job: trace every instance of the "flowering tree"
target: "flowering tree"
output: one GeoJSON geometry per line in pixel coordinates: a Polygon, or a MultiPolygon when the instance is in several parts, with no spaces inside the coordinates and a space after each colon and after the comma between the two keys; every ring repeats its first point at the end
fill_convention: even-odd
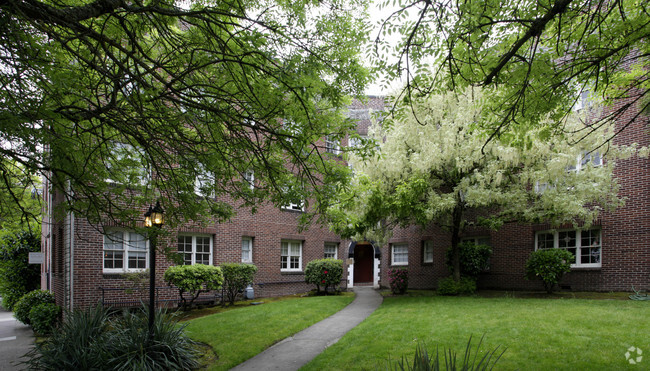
{"type": "Polygon", "coordinates": [[[338,204],[329,210],[334,230],[346,236],[364,237],[371,233],[377,236],[388,236],[392,227],[415,224],[423,226],[435,224],[449,231],[451,235],[452,262],[454,279],[460,280],[459,242],[462,232],[469,225],[479,225],[496,228],[510,221],[548,222],[557,225],[568,223],[592,223],[601,210],[614,208],[623,202],[617,195],[618,185],[611,175],[616,157],[632,154],[633,148],[618,147],[610,143],[598,148],[610,127],[602,125],[597,128],[586,126],[576,115],[562,122],[563,134],[553,129],[558,124],[546,125],[542,121],[535,129],[516,135],[503,135],[500,140],[486,141],[487,137],[480,128],[486,116],[482,110],[483,98],[480,90],[470,89],[463,93],[428,96],[398,107],[397,113],[374,127],[374,136],[379,147],[378,155],[368,159],[351,158],[350,162],[356,173],[351,186],[341,191],[338,204]],[[470,210],[479,217],[468,216],[470,210]],[[581,135],[586,131],[594,133],[587,136],[581,135]]]}

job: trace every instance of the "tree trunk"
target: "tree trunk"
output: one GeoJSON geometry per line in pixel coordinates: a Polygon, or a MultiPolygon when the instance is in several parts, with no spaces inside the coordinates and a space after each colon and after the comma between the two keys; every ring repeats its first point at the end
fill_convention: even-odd
{"type": "Polygon", "coordinates": [[[454,281],[459,282],[460,280],[460,253],[459,249],[461,226],[463,211],[462,201],[459,198],[453,212],[452,217],[452,226],[451,231],[452,235],[451,240],[452,257],[453,277],[454,281]]]}

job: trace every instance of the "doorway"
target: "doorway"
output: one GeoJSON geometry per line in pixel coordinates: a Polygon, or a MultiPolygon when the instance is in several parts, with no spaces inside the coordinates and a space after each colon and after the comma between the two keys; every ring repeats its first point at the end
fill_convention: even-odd
{"type": "Polygon", "coordinates": [[[354,249],[354,277],[353,277],[355,285],[359,283],[373,283],[374,273],[373,269],[374,255],[374,247],[370,244],[357,244],[354,249]]]}

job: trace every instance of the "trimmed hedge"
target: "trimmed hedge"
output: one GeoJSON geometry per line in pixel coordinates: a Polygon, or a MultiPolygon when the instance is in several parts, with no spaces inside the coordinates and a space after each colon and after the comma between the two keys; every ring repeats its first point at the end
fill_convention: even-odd
{"type": "Polygon", "coordinates": [[[334,259],[319,259],[311,261],[306,265],[305,272],[305,282],[316,285],[317,293],[321,294],[321,287],[323,287],[324,292],[327,294],[330,287],[338,292],[343,273],[343,264],[342,260],[334,259]]]}
{"type": "Polygon", "coordinates": [[[240,292],[253,282],[253,278],[258,269],[255,265],[242,263],[225,263],[220,266],[224,278],[222,291],[225,295],[222,303],[224,306],[226,300],[232,305],[233,305],[237,295],[240,292]]]}
{"type": "Polygon", "coordinates": [[[201,264],[195,264],[193,265],[185,265],[171,266],[165,272],[163,277],[165,281],[177,287],[179,291],[180,298],[183,308],[191,308],[196,298],[203,292],[219,289],[223,282],[222,270],[218,267],[201,264]],[[191,298],[189,304],[182,294],[187,293],[191,294],[191,298]]]}
{"type": "Polygon", "coordinates": [[[32,308],[29,312],[29,318],[32,327],[35,332],[43,335],[50,334],[57,324],[60,318],[62,308],[52,303],[42,303],[32,308]]]}
{"type": "Polygon", "coordinates": [[[39,305],[48,303],[55,304],[55,297],[51,292],[43,290],[35,290],[26,294],[15,304],[14,309],[14,316],[21,322],[27,325],[31,325],[30,315],[30,311],[34,308],[39,305]]]}
{"type": "Polygon", "coordinates": [[[526,263],[526,279],[533,279],[540,278],[547,293],[552,293],[554,287],[565,273],[569,272],[571,268],[571,262],[576,260],[574,255],[563,249],[544,249],[532,252],[526,263]]]}

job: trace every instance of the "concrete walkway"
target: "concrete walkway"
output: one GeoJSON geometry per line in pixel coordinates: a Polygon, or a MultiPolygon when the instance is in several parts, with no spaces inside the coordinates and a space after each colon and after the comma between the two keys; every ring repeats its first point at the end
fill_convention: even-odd
{"type": "Polygon", "coordinates": [[[258,371],[263,370],[297,370],[310,361],[332,344],[336,343],[342,336],[361,322],[379,307],[383,300],[380,294],[371,287],[355,287],[356,299],[342,310],[320,322],[274,345],[263,352],[232,369],[237,371],[250,370],[258,371]]]}
{"type": "Polygon", "coordinates": [[[8,371],[23,370],[27,367],[18,363],[26,360],[21,357],[32,348],[34,341],[33,331],[30,327],[19,322],[13,317],[13,313],[6,310],[0,306],[0,371],[8,371]]]}

